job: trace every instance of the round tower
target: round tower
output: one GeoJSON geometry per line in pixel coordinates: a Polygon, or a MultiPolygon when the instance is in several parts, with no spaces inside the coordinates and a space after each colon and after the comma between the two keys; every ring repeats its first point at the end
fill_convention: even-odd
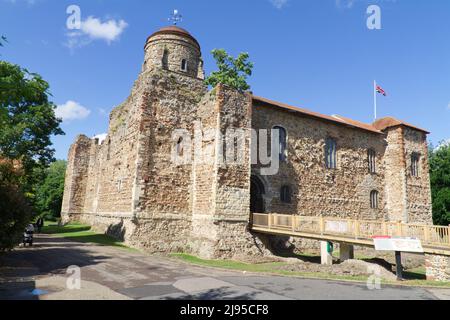
{"type": "Polygon", "coordinates": [[[145,51],[144,71],[151,69],[157,68],[170,71],[188,75],[197,78],[204,79],[203,62],[201,56],[201,50],[198,41],[187,31],[176,26],[169,26],[161,29],[153,34],[146,40],[145,51]]]}

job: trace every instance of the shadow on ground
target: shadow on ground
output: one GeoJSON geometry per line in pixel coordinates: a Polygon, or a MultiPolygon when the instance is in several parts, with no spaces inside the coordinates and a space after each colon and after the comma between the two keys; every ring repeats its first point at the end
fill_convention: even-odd
{"type": "Polygon", "coordinates": [[[177,296],[169,297],[164,298],[170,300],[200,300],[204,301],[219,300],[232,300],[249,301],[257,299],[259,292],[240,292],[232,288],[220,288],[216,289],[212,289],[204,292],[192,294],[182,294],[177,296]]]}
{"type": "Polygon", "coordinates": [[[35,287],[35,280],[40,277],[51,275],[65,275],[68,267],[73,266],[83,267],[97,264],[110,258],[106,256],[93,256],[88,249],[80,249],[72,242],[62,239],[54,239],[49,237],[41,236],[35,247],[18,248],[11,252],[0,255],[0,299],[5,300],[27,300],[38,299],[39,293],[39,289],[35,287]]]}

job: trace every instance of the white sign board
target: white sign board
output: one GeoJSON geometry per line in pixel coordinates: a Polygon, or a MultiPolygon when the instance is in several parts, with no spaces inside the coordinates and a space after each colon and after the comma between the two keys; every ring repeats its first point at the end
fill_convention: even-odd
{"type": "Polygon", "coordinates": [[[421,253],[425,253],[421,243],[420,239],[408,238],[374,238],[375,249],[378,251],[393,251],[404,252],[421,253]]]}

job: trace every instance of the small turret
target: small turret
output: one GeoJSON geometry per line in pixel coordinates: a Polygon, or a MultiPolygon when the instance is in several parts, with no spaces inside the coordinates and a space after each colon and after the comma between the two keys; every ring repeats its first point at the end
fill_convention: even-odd
{"type": "Polygon", "coordinates": [[[147,40],[145,47],[145,59],[143,71],[156,68],[179,73],[183,73],[192,77],[204,79],[203,62],[201,56],[201,51],[200,46],[196,39],[187,31],[181,28],[174,26],[170,26],[161,29],[150,36],[147,40]]]}

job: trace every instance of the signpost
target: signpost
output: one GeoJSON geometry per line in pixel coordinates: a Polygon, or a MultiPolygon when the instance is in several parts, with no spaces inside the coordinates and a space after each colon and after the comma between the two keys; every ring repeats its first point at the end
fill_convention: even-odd
{"type": "Polygon", "coordinates": [[[423,248],[420,240],[415,238],[393,237],[373,237],[376,251],[397,251],[402,252],[421,253],[425,253],[423,248]]]}
{"type": "Polygon", "coordinates": [[[393,251],[395,252],[397,275],[397,279],[401,281],[403,278],[402,273],[403,271],[401,255],[401,252],[420,253],[425,253],[420,240],[415,238],[395,237],[385,237],[381,236],[373,238],[376,251],[393,251]]]}

